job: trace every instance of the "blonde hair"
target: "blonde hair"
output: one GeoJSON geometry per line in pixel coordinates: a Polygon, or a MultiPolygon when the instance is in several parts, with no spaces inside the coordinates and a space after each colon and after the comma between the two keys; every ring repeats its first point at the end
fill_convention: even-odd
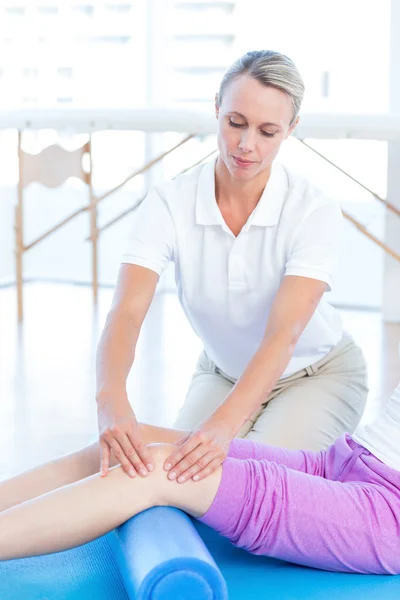
{"type": "Polygon", "coordinates": [[[242,75],[247,74],[266,86],[274,87],[286,93],[292,101],[294,114],[291,123],[292,124],[296,119],[300,109],[304,94],[304,82],[297,68],[291,59],[284,55],[278,52],[267,50],[249,51],[233,63],[225,73],[221,82],[217,97],[219,106],[221,105],[224,92],[233,80],[242,75]]]}

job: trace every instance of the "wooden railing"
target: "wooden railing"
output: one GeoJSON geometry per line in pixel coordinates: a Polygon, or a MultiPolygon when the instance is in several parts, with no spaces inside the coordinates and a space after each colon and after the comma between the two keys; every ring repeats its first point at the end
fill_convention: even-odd
{"type": "MultiPolygon", "coordinates": [[[[32,248],[84,212],[88,212],[90,216],[90,236],[86,239],[92,243],[92,270],[93,298],[97,300],[98,282],[97,247],[99,235],[132,212],[140,205],[144,197],[137,200],[129,207],[100,228],[97,223],[97,211],[99,204],[122,188],[134,178],[146,172],[197,135],[216,134],[216,121],[213,113],[174,109],[138,109],[113,111],[109,110],[71,110],[0,111],[0,129],[16,128],[19,132],[19,169],[18,202],[15,212],[16,265],[18,297],[18,319],[23,320],[23,255],[32,248]],[[43,128],[61,130],[67,128],[76,132],[90,132],[108,129],[115,130],[138,130],[146,132],[160,132],[171,131],[185,133],[185,137],[178,143],[149,161],[112,189],[98,197],[94,197],[92,183],[91,139],[78,150],[68,152],[56,146],[43,150],[39,155],[33,156],[23,151],[21,141],[22,131],[43,128]],[[23,199],[24,188],[32,181],[39,181],[54,188],[72,174],[79,177],[89,185],[89,199],[88,204],[75,211],[27,245],[24,240],[23,199]],[[86,174],[82,167],[82,156],[89,153],[90,168],[86,174]],[[50,167],[57,164],[58,178],[56,181],[50,167]],[[42,177],[34,175],[35,169],[42,177]]],[[[305,139],[369,139],[389,141],[400,139],[400,116],[384,115],[310,115],[304,114],[293,135],[306,147],[367,191],[393,213],[400,217],[400,210],[359,181],[310,145],[305,139]]],[[[400,255],[373,234],[353,216],[343,210],[345,217],[364,235],[400,263],[400,255]]],[[[181,172],[185,172],[210,157],[216,150],[181,172]]]]}

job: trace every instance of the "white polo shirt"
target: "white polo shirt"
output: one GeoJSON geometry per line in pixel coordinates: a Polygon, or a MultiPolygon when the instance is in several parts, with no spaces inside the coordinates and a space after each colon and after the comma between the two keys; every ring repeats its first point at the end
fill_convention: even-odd
{"type": "Polygon", "coordinates": [[[400,383],[393,393],[388,403],[382,409],[376,420],[371,424],[364,426],[358,426],[352,438],[360,444],[369,450],[378,458],[391,467],[400,471],[400,383]]]}
{"type": "MultiPolygon", "coordinates": [[[[239,235],[235,237],[224,221],[215,198],[215,159],[171,180],[156,185],[135,213],[131,234],[122,262],[140,265],[161,274],[170,261],[175,262],[175,275],[180,302],[194,330],[201,339],[208,356],[223,371],[232,378],[238,378],[260,345],[276,293],[285,275],[295,275],[321,280],[331,289],[332,276],[337,258],[342,217],[338,204],[328,198],[302,177],[289,171],[279,163],[273,162],[270,178],[258,203],[239,235]]],[[[286,377],[324,357],[342,337],[341,320],[336,310],[322,299],[297,344],[292,357],[282,377],[286,377]]]]}

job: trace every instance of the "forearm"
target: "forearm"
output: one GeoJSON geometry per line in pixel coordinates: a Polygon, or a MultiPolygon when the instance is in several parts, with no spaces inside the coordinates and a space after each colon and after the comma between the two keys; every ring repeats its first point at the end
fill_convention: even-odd
{"type": "Polygon", "coordinates": [[[134,323],[130,317],[122,312],[112,311],[108,315],[104,329],[97,348],[96,367],[96,399],[98,400],[107,396],[110,391],[114,393],[118,391],[126,393],[126,381],[135,356],[135,351],[140,329],[134,323]]]}
{"type": "Polygon", "coordinates": [[[230,423],[233,435],[237,434],[242,425],[256,412],[269,395],[273,387],[285,370],[292,356],[296,341],[291,331],[283,330],[265,337],[259,348],[252,358],[244,371],[224,401],[214,413],[212,418],[230,423]]]}

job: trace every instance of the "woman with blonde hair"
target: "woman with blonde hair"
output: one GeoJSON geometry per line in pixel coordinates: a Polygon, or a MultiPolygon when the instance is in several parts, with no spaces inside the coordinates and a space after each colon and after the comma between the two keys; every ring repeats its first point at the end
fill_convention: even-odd
{"type": "Polygon", "coordinates": [[[318,450],[326,448],[345,432],[353,432],[360,420],[367,397],[366,368],[362,352],[347,333],[343,331],[339,314],[323,297],[330,290],[338,251],[342,218],[339,206],[307,181],[275,160],[281,146],[296,127],[305,86],[293,61],[278,52],[260,50],[245,54],[226,71],[216,98],[219,156],[172,180],[156,185],[134,215],[131,235],[122,261],[115,296],[98,348],[97,397],[102,473],[107,473],[111,453],[129,474],[146,476],[152,467],[152,458],[146,448],[126,390],[126,380],[134,358],[137,339],[162,271],[174,261],[178,296],[188,320],[204,347],[175,427],[188,432],[164,465],[172,479],[202,478],[214,472],[226,457],[232,438],[239,437],[285,448],[318,450]]]}

